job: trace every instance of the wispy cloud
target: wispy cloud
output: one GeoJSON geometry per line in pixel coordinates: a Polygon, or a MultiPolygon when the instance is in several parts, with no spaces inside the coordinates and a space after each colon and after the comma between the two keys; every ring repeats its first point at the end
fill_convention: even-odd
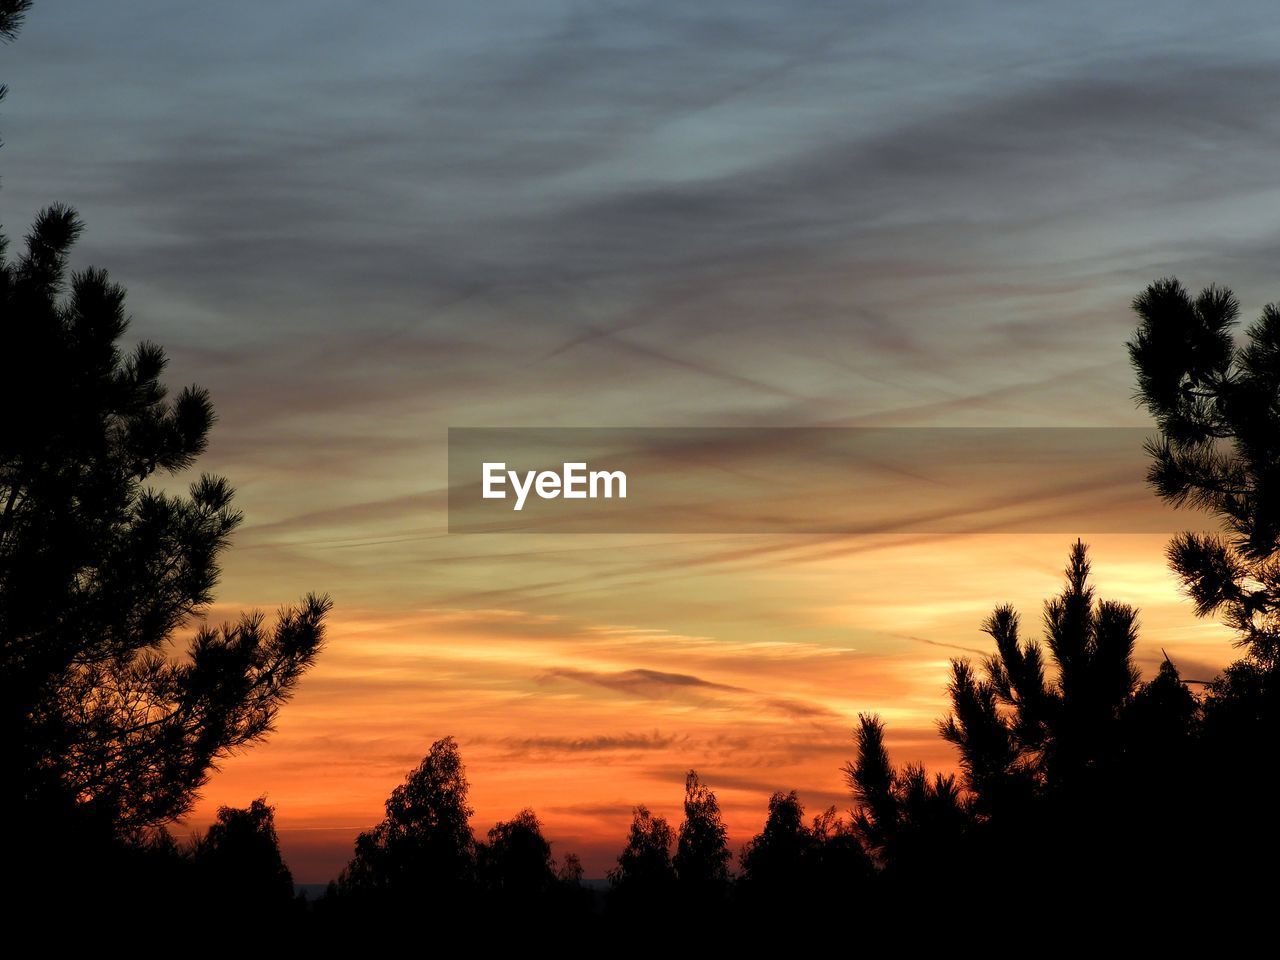
{"type": "Polygon", "coordinates": [[[663,699],[689,691],[711,691],[744,692],[742,688],[714,682],[692,675],[644,669],[634,669],[610,673],[587,671],[568,668],[558,668],[541,675],[538,680],[545,682],[560,679],[571,680],[650,699],[663,699]]]}

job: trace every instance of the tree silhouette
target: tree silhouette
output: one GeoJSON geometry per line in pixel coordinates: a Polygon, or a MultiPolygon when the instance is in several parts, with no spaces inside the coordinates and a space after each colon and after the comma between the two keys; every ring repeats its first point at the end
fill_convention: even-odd
{"type": "Polygon", "coordinates": [[[434,742],[425,758],[385,802],[385,819],[372,830],[358,835],[353,859],[338,880],[338,893],[393,902],[417,901],[420,905],[455,903],[468,896],[475,881],[476,850],[468,820],[473,812],[468,802],[469,785],[457,745],[451,736],[434,742]]]}
{"type": "Polygon", "coordinates": [[[727,843],[727,833],[715,794],[701,781],[695,771],[689,770],[685,781],[684,818],[679,830],[676,852],[672,864],[684,899],[695,901],[715,900],[723,897],[728,883],[728,862],[731,856],[727,843]]]}
{"type": "Polygon", "coordinates": [[[1046,603],[1043,617],[1048,657],[1058,673],[1051,681],[1045,677],[1046,655],[1039,644],[1019,640],[1019,617],[1011,606],[999,606],[982,626],[998,649],[984,664],[985,678],[979,679],[968,660],[953,661],[950,694],[953,710],[942,726],[943,736],[958,747],[967,788],[973,793],[979,813],[994,814],[1008,801],[1021,802],[1029,786],[1056,791],[1071,790],[1115,765],[1124,744],[1116,735],[1117,720],[1138,689],[1140,675],[1132,659],[1137,635],[1135,609],[1112,601],[1095,602],[1086,547],[1080,540],[1071,549],[1063,594],[1046,603]]]}
{"type": "Polygon", "coordinates": [[[556,872],[557,880],[566,886],[575,887],[581,887],[584,876],[584,869],[578,855],[573,853],[567,853],[563,858],[561,863],[556,872]]]}
{"type": "Polygon", "coordinates": [[[940,774],[930,779],[921,764],[908,764],[902,771],[893,766],[884,743],[884,727],[878,716],[862,714],[855,732],[857,759],[845,767],[846,779],[858,804],[854,823],[869,853],[875,856],[890,874],[925,873],[954,856],[970,826],[970,813],[954,777],[940,774]]]}
{"type": "Polygon", "coordinates": [[[663,908],[670,903],[675,887],[676,877],[671,855],[673,832],[666,818],[653,816],[644,805],[635,808],[626,846],[618,858],[617,865],[608,875],[611,890],[610,903],[611,907],[625,911],[641,912],[663,908]]]}
{"type": "MultiPolygon", "coordinates": [[[[124,290],[99,269],[69,272],[68,255],[83,226],[71,208],[53,204],[38,216],[18,257],[0,240],[0,408],[8,412],[0,422],[0,808],[12,822],[47,824],[49,834],[63,838],[62,854],[87,857],[94,844],[131,837],[186,813],[215,762],[262,737],[321,645],[329,599],[312,595],[268,625],[259,613],[220,627],[199,626],[188,644],[177,638],[210,604],[220,555],[239,521],[226,480],[204,474],[182,495],[150,485],[188,469],[204,450],[215,415],[207,392],[189,386],[170,400],[161,379],[166,361],[161,347],[144,342],[126,354],[119,343],[128,328],[124,290]]],[[[0,38],[12,38],[29,3],[0,4],[0,38]]],[[[39,858],[56,861],[58,854],[44,848],[39,858]]]]}
{"type": "Polygon", "coordinates": [[[1086,546],[1077,540],[1070,553],[1063,593],[1044,604],[1044,643],[1021,639],[1017,611],[1001,605],[982,625],[997,647],[978,672],[966,659],[953,661],[949,693],[953,711],[939,726],[944,737],[958,747],[964,793],[947,777],[928,778],[919,766],[895,771],[885,748],[883,726],[876,717],[863,716],[857,734],[858,756],[847,772],[859,805],[858,830],[889,874],[911,887],[950,863],[963,863],[971,883],[957,893],[953,903],[1015,871],[1027,884],[1008,896],[1021,899],[1029,890],[1066,895],[1083,885],[1118,895],[1127,883],[1177,884],[1189,868],[1180,848],[1168,839],[1190,819],[1190,807],[1168,787],[1175,778],[1189,776],[1199,706],[1168,660],[1153,680],[1142,684],[1133,660],[1137,613],[1126,605],[1094,598],[1086,546]]]}
{"type": "Polygon", "coordinates": [[[215,822],[193,848],[192,859],[199,873],[203,895],[218,909],[232,911],[246,910],[267,913],[288,907],[294,899],[293,879],[281,856],[274,820],[274,808],[259,797],[246,808],[219,807],[215,822]]]}
{"type": "Polygon", "coordinates": [[[811,825],[806,824],[803,806],[796,791],[774,793],[769,800],[767,817],[763,830],[744,846],[740,859],[739,895],[752,916],[783,920],[797,916],[803,910],[833,906],[860,892],[871,875],[872,865],[851,825],[837,816],[834,806],[813,818],[811,825]]]}
{"type": "Polygon", "coordinates": [[[78,808],[119,833],[171,820],[187,810],[215,760],[269,732],[277,709],[319,651],[329,600],[311,595],[300,607],[283,609],[273,628],[258,614],[245,615],[238,624],[199,628],[183,660],[167,653],[176,633],[209,604],[218,575],[218,558],[240,518],[231,508],[232,488],[222,479],[206,475],[192,483],[186,496],[167,494],[145,484],[155,474],[181,472],[204,450],[214,413],[207,393],[188,387],[169,402],[160,379],[166,362],[161,348],[145,342],[125,356],[116,344],[127,328],[123,290],[94,269],[67,276],[67,254],[82,226],[70,209],[54,205],[40,215],[18,260],[0,259],[0,296],[5,350],[0,405],[26,414],[6,419],[0,437],[0,735],[7,804],[47,810],[78,808]]]}
{"type": "MultiPolygon", "coordinates": [[[[1273,815],[1272,785],[1276,772],[1275,747],[1280,735],[1280,305],[1268,304],[1238,344],[1233,333],[1239,318],[1239,302],[1229,289],[1210,285],[1194,297],[1175,278],[1154,282],[1133,301],[1140,322],[1128,347],[1138,382],[1137,400],[1154,416],[1161,435],[1146,445],[1152,461],[1147,477],[1161,497],[1176,507],[1191,506],[1218,518],[1222,534],[1183,533],[1172,539],[1168,559],[1200,616],[1218,615],[1236,634],[1244,655],[1208,684],[1199,712],[1195,757],[1199,800],[1192,842],[1214,849],[1222,866],[1222,891],[1260,859],[1280,855],[1280,834],[1273,815]],[[1226,841],[1219,825],[1227,824],[1238,842],[1226,841]]],[[[1257,896],[1256,885],[1242,884],[1244,896],[1257,896]]]]}
{"type": "Polygon", "coordinates": [[[5,42],[13,40],[21,26],[26,13],[32,5],[32,0],[0,0],[0,40],[5,42]]]}
{"type": "Polygon", "coordinates": [[[487,842],[478,846],[477,855],[482,882],[490,895],[510,906],[535,902],[549,895],[558,881],[550,844],[543,836],[540,822],[532,810],[524,809],[510,820],[498,823],[488,831],[487,842]]]}
{"type": "Polygon", "coordinates": [[[589,912],[592,902],[591,892],[582,885],[582,865],[575,855],[567,853],[558,869],[552,855],[552,844],[543,836],[541,823],[532,810],[525,809],[510,820],[498,823],[488,831],[486,842],[477,845],[477,859],[481,901],[478,907],[483,914],[501,916],[510,920],[579,921],[589,912]]]}
{"type": "Polygon", "coordinates": [[[1260,669],[1273,668],[1280,648],[1280,564],[1275,563],[1280,529],[1280,305],[1270,304],[1247,330],[1245,345],[1236,347],[1231,333],[1239,314],[1239,304],[1229,289],[1209,286],[1193,299],[1179,282],[1169,279],[1153,283],[1133,301],[1141,322],[1128,346],[1139,384],[1138,397],[1156,419],[1161,438],[1147,443],[1152,462],[1148,477],[1160,496],[1176,506],[1189,505],[1215,514],[1226,528],[1223,536],[1183,533],[1169,546],[1169,559],[1202,616],[1217,613],[1235,630],[1260,669]]]}

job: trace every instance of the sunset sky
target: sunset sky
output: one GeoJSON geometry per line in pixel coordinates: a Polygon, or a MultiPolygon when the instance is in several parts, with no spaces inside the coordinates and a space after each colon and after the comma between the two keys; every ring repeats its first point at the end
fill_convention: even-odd
{"type": "MultiPolygon", "coordinates": [[[[1043,599],[1059,589],[1070,535],[448,535],[445,512],[447,428],[489,426],[1143,426],[1124,349],[1133,294],[1160,275],[1233,286],[1248,317],[1276,296],[1277,21],[1272,5],[934,3],[305,3],[49,2],[34,7],[18,44],[0,50],[9,95],[0,114],[0,219],[14,238],[48,201],[72,203],[89,225],[74,262],[104,267],[129,290],[133,338],[156,339],[170,352],[170,383],[207,386],[221,418],[200,467],[229,477],[247,518],[226,558],[214,620],[326,590],[336,600],[328,646],[268,742],[224,764],[183,832],[205,823],[216,806],[269,797],[297,881],[334,877],[392,789],[439,736],[457,737],[472,781],[476,831],[532,806],[560,852],[578,851],[593,878],[609,869],[637,802],[678,820],[684,770],[695,766],[721,798],[735,848],[761,826],[769,792],[796,787],[811,810],[851,804],[841,776],[858,711],[882,715],[897,759],[950,768],[953,754],[937,737],[949,658],[989,651],[978,624],[996,602],[1015,602],[1034,635],[1043,599]]],[[[1164,535],[1124,535],[1088,529],[1100,593],[1142,608],[1144,673],[1167,651],[1188,677],[1204,679],[1234,655],[1225,630],[1194,618],[1163,563],[1164,535]]]]}

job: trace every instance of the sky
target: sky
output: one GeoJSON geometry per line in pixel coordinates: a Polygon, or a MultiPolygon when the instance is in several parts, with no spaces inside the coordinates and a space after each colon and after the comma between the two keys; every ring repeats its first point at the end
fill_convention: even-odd
{"type": "MultiPolygon", "coordinates": [[[[859,711],[880,713],[897,759],[955,766],[937,732],[949,658],[990,651],[978,624],[995,603],[1016,602],[1033,634],[1042,601],[1059,588],[1068,535],[449,535],[445,524],[448,427],[1145,426],[1124,352],[1134,294],[1161,275],[1234,287],[1248,317],[1274,296],[1279,21],[1268,4],[783,3],[305,2],[192,4],[39,0],[17,42],[0,49],[0,77],[11,89],[0,115],[0,220],[15,238],[46,202],[70,202],[88,224],[74,263],[103,267],[128,288],[132,338],[157,340],[170,353],[169,382],[207,386],[221,417],[200,467],[229,477],[247,518],[226,558],[214,621],[326,590],[336,599],[327,648],[268,742],[224,763],[181,833],[263,793],[276,807],[283,848],[299,882],[327,881],[433,739],[456,736],[472,781],[476,831],[532,806],[560,853],[580,852],[591,877],[605,874],[638,802],[678,820],[684,772],[694,766],[718,793],[736,846],[760,828],[771,791],[796,788],[811,810],[852,804],[841,776],[859,711]]],[[[1166,650],[1189,676],[1208,675],[1234,654],[1221,627],[1195,619],[1164,565],[1164,537],[1088,530],[1100,592],[1142,608],[1141,666],[1149,675],[1166,650]]]]}

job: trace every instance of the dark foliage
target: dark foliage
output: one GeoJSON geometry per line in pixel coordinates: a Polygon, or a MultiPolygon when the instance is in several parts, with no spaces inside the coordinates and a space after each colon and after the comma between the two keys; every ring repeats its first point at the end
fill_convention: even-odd
{"type": "Polygon", "coordinates": [[[723,899],[727,892],[728,880],[728,865],[731,855],[727,845],[727,830],[723,822],[718,802],[713,791],[701,781],[695,771],[690,770],[685,779],[684,819],[679,830],[676,850],[672,862],[683,900],[698,903],[714,903],[723,899]]]}
{"type": "MultiPolygon", "coordinates": [[[[214,418],[210,396],[191,386],[171,397],[162,380],[167,358],[159,346],[144,341],[127,352],[120,343],[128,328],[124,290],[99,269],[69,270],[69,256],[83,225],[72,210],[56,203],[40,213],[16,256],[0,241],[0,516],[0,810],[6,822],[25,824],[7,851],[33,881],[75,873],[83,883],[118,891],[112,872],[161,857],[160,827],[187,812],[216,762],[262,738],[321,646],[329,599],[312,595],[270,624],[257,612],[220,627],[199,623],[219,578],[219,558],[239,520],[227,481],[203,474],[178,493],[163,487],[203,454],[214,418]]],[[[0,4],[0,39],[12,39],[30,3],[0,4]]]]}
{"type": "Polygon", "coordinates": [[[668,909],[674,901],[676,875],[671,855],[674,838],[672,828],[665,818],[653,816],[644,805],[635,808],[627,841],[614,869],[608,875],[611,890],[610,905],[615,911],[644,915],[668,909]]]}
{"type": "Polygon", "coordinates": [[[123,291],[95,269],[68,275],[67,255],[82,226],[71,210],[54,205],[39,217],[19,258],[0,260],[0,333],[6,344],[0,375],[0,406],[23,414],[5,418],[0,433],[0,752],[5,806],[95,821],[110,835],[126,835],[184,814],[216,761],[270,731],[276,712],[319,650],[329,600],[313,595],[269,626],[258,613],[221,627],[200,626],[185,652],[174,639],[211,601],[220,555],[238,521],[227,482],[205,474],[182,496],[148,485],[154,476],[186,470],[204,449],[214,413],[206,392],[188,387],[170,401],[160,379],[166,362],[160,347],[145,342],[127,355],[117,345],[127,327],[123,291]]]}
{"type": "Polygon", "coordinates": [[[782,923],[806,910],[833,908],[867,893],[874,868],[853,825],[838,817],[834,806],[806,823],[802,804],[795,790],[788,793],[777,792],[769,799],[767,819],[762,831],[743,847],[737,896],[753,918],[782,923]]]}
{"type": "Polygon", "coordinates": [[[1138,376],[1140,400],[1157,420],[1161,436],[1147,445],[1152,458],[1149,479],[1161,497],[1175,505],[1199,508],[1219,518],[1225,531],[1221,536],[1183,533],[1169,546],[1170,561],[1201,615],[1217,614],[1238,633],[1251,661],[1262,671],[1274,669],[1280,644],[1280,565],[1275,558],[1280,537],[1280,306],[1268,305],[1245,333],[1245,343],[1237,347],[1231,335],[1240,308],[1231,291],[1210,286],[1193,299],[1176,280],[1163,280],[1152,285],[1133,302],[1141,322],[1128,348],[1138,376]]]}
{"type": "Polygon", "coordinates": [[[485,840],[477,842],[470,827],[469,786],[458,747],[452,737],[434,742],[425,758],[386,802],[386,819],[357,838],[354,857],[319,906],[320,917],[340,927],[375,919],[401,930],[425,916],[486,918],[494,916],[544,921],[559,917],[590,915],[592,898],[583,885],[580,861],[570,853],[558,867],[535,812],[527,809],[489,829],[485,840]]]}
{"type": "Polygon", "coordinates": [[[26,13],[32,5],[32,0],[0,0],[0,41],[10,41],[15,38],[24,18],[26,13]]]}
{"type": "Polygon", "coordinates": [[[1200,849],[1215,851],[1226,887],[1241,887],[1245,897],[1260,891],[1233,879],[1280,853],[1280,831],[1271,810],[1280,722],[1280,305],[1268,304],[1238,342],[1233,334],[1240,308],[1231,290],[1210,286],[1194,297],[1173,278],[1152,283],[1133,303],[1141,322],[1128,348],[1139,380],[1138,400],[1154,415],[1161,434],[1147,445],[1152,459],[1149,479],[1162,498],[1176,506],[1189,506],[1207,512],[1221,523],[1221,534],[1183,533],[1169,545],[1169,560],[1200,616],[1217,616],[1235,632],[1244,655],[1209,683],[1193,717],[1197,750],[1193,760],[1197,799],[1190,840],[1200,849]]]}
{"type": "Polygon", "coordinates": [[[281,855],[274,820],[274,808],[260,798],[255,800],[246,808],[221,807],[204,837],[196,842],[190,854],[206,904],[233,915],[269,915],[292,907],[294,899],[293,879],[281,855]]]}
{"type": "Polygon", "coordinates": [[[1085,882],[1098,892],[1140,882],[1171,886],[1187,872],[1164,833],[1187,811],[1169,790],[1170,778],[1189,773],[1199,705],[1168,661],[1149,683],[1141,683],[1133,658],[1137,614],[1131,607],[1093,597],[1086,547],[1078,541],[1071,550],[1063,593],[1044,604],[1044,643],[1021,639],[1019,617],[1011,607],[998,607],[982,627],[995,640],[996,652],[977,670],[966,660],[953,661],[949,692],[953,711],[940,725],[943,737],[957,746],[964,784],[940,776],[930,780],[918,766],[899,772],[890,764],[879,719],[864,715],[856,735],[859,756],[847,770],[859,807],[857,825],[888,880],[915,889],[927,886],[930,876],[963,867],[979,885],[959,892],[953,901],[964,900],[1008,872],[1024,878],[1030,885],[1010,896],[1067,892],[1085,882]]]}
{"type": "Polygon", "coordinates": [[[338,892],[357,897],[376,894],[389,900],[446,903],[469,896],[476,881],[476,849],[469,822],[472,811],[468,801],[469,786],[456,742],[450,737],[435,742],[426,757],[385,802],[386,818],[372,830],[358,835],[353,859],[338,881],[338,892]]]}
{"type": "Polygon", "coordinates": [[[525,809],[510,820],[498,823],[488,831],[487,842],[477,845],[477,855],[481,885],[489,895],[514,907],[546,897],[559,881],[549,842],[543,836],[541,824],[532,810],[525,809]]]}

